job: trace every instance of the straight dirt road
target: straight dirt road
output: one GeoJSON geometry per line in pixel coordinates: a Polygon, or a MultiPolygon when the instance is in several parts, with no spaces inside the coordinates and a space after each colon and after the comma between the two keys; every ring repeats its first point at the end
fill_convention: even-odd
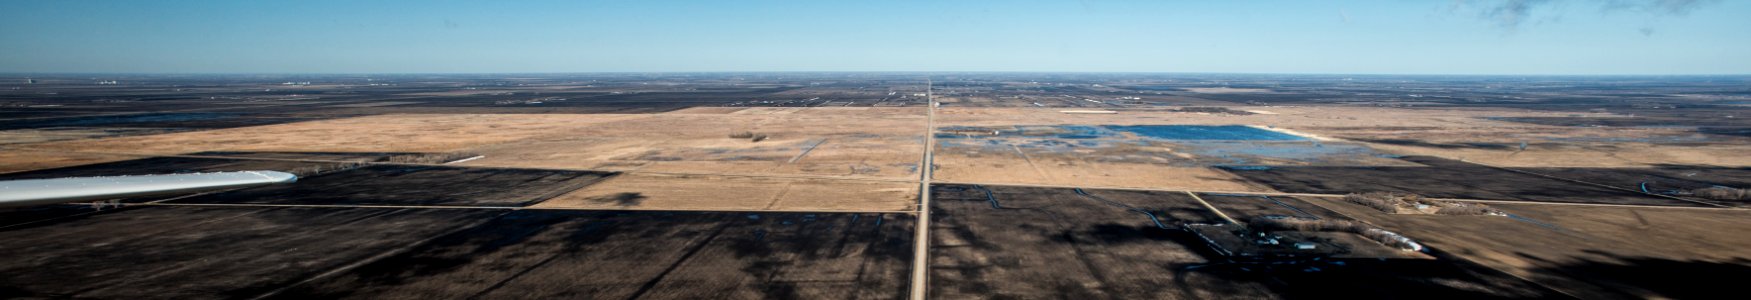
{"type": "Polygon", "coordinates": [[[928,275],[928,250],[930,218],[930,189],[933,166],[934,134],[934,118],[936,106],[931,90],[933,85],[927,77],[926,97],[927,101],[927,120],[925,136],[925,150],[920,165],[920,182],[918,222],[915,231],[915,252],[911,289],[911,299],[918,300],[925,299],[927,289],[925,287],[928,275]]]}

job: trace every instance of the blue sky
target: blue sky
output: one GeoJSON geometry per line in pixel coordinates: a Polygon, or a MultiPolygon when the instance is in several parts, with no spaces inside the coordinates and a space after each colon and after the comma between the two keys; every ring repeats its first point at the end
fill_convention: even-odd
{"type": "Polygon", "coordinates": [[[1251,1],[981,1],[977,0],[899,1],[696,1],[630,0],[626,1],[3,1],[0,11],[0,72],[291,73],[429,73],[740,71],[1006,71],[1444,74],[1751,74],[1751,1],[1663,0],[1251,1]]]}

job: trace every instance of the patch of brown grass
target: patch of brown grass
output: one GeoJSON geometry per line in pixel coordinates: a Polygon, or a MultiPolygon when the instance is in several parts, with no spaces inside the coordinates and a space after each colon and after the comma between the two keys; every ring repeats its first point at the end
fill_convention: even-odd
{"type": "Polygon", "coordinates": [[[1429,199],[1415,194],[1404,194],[1387,192],[1350,193],[1344,197],[1346,201],[1388,213],[1430,213],[1442,215],[1484,215],[1499,214],[1498,210],[1493,209],[1483,204],[1429,199]],[[1433,208],[1433,213],[1421,209],[1422,207],[1433,208]]]}
{"type": "Polygon", "coordinates": [[[1716,186],[1702,189],[1692,190],[1692,194],[1698,197],[1714,200],[1751,200],[1751,190],[1716,186]]]}

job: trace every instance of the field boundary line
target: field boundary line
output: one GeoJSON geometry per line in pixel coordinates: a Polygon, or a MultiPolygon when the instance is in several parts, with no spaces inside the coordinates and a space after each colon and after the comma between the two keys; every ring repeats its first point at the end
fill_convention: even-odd
{"type": "Polygon", "coordinates": [[[787,161],[786,164],[795,163],[804,157],[815,149],[829,140],[829,138],[821,138],[812,143],[801,151],[801,152],[787,161]]]}
{"type": "MultiPolygon", "coordinates": [[[[1108,190],[1148,191],[1171,192],[1187,192],[1209,194],[1226,194],[1272,196],[1340,197],[1346,196],[1341,194],[1298,193],[1276,192],[1228,191],[1189,190],[1185,189],[1125,187],[1057,185],[1016,183],[960,182],[935,182],[941,184],[1000,186],[1029,187],[1058,188],[1080,188],[1108,190]]],[[[1546,202],[1519,200],[1478,199],[1425,197],[1428,199],[1450,201],[1510,204],[1547,205],[1559,205],[1605,207],[1636,208],[1667,209],[1735,210],[1745,210],[1749,208],[1729,207],[1668,206],[1652,205],[1560,202],[1546,202]]]]}
{"type": "Polygon", "coordinates": [[[1196,193],[1189,191],[1182,191],[1186,194],[1190,196],[1201,205],[1210,210],[1229,223],[1243,227],[1247,225],[1240,222],[1227,215],[1211,204],[1197,195],[1196,193]]]}

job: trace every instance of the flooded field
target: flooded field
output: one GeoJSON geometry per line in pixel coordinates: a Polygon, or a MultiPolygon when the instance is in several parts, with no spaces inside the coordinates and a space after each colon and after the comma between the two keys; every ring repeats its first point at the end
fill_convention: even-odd
{"type": "Polygon", "coordinates": [[[1042,156],[1067,155],[1092,156],[1108,162],[1120,161],[1140,163],[1165,164],[1182,167],[1199,167],[1237,165],[1381,165],[1403,164],[1391,159],[1392,155],[1376,151],[1360,143],[1316,141],[1309,138],[1252,126],[1230,125],[1056,125],[1050,126],[977,127],[963,126],[945,128],[936,135],[945,151],[1009,152],[1043,152],[1042,156]]]}
{"type": "Polygon", "coordinates": [[[1285,141],[1306,140],[1306,138],[1298,136],[1249,126],[1235,125],[1222,125],[1218,126],[1204,125],[1134,125],[1130,126],[1105,126],[1109,129],[1132,133],[1140,136],[1157,139],[1174,140],[1236,140],[1259,141],[1285,141]]]}

